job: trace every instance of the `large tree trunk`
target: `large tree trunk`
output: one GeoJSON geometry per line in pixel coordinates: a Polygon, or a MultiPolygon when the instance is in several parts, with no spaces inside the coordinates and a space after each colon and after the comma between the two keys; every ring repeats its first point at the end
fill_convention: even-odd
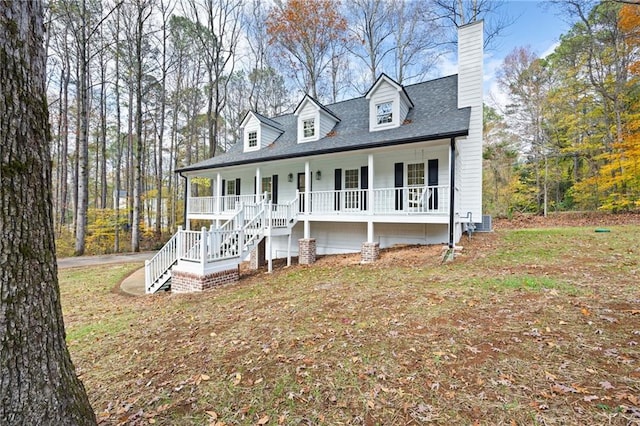
{"type": "Polygon", "coordinates": [[[43,43],[44,28],[41,1],[0,1],[0,85],[2,92],[0,99],[0,425],[34,425],[38,424],[73,425],[95,424],[96,420],[83,387],[75,373],[66,344],[58,284],[53,229],[51,190],[51,166],[49,158],[49,132],[45,90],[45,53],[43,43]]]}

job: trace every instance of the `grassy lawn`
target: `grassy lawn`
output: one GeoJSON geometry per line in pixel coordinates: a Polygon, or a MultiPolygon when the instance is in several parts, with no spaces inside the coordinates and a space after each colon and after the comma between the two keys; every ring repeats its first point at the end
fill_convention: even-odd
{"type": "Polygon", "coordinates": [[[312,266],[277,267],[273,273],[247,273],[238,284],[197,295],[161,295],[133,298],[112,291],[136,265],[108,266],[60,271],[60,284],[70,350],[101,424],[214,425],[418,424],[465,425],[551,425],[640,424],[640,251],[637,226],[612,226],[609,233],[595,233],[593,227],[518,230],[475,235],[453,263],[442,264],[440,247],[410,247],[383,251],[380,261],[371,265],[359,265],[359,256],[327,256],[312,266]]]}

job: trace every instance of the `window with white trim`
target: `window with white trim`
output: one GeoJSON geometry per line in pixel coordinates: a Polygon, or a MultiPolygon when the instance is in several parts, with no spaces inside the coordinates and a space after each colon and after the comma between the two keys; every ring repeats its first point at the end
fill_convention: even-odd
{"type": "Polygon", "coordinates": [[[393,119],[393,102],[385,102],[376,105],[376,110],[377,124],[379,125],[383,124],[392,123],[393,119]]]}
{"type": "Polygon", "coordinates": [[[315,119],[314,118],[310,119],[303,120],[303,138],[307,138],[315,136],[315,119]]]}
{"type": "Polygon", "coordinates": [[[228,180],[226,183],[227,188],[226,189],[226,195],[236,195],[236,181],[234,180],[228,180]]]}
{"type": "Polygon", "coordinates": [[[250,131],[248,134],[248,146],[249,148],[253,148],[257,147],[258,144],[257,131],[250,131]]]}
{"type": "Polygon", "coordinates": [[[407,164],[407,186],[424,186],[425,182],[425,163],[415,163],[413,164],[407,164]]]}

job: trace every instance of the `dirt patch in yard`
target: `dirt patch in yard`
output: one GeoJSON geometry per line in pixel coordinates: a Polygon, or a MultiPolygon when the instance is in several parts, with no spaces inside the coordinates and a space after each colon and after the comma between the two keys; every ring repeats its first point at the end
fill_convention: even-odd
{"type": "Polygon", "coordinates": [[[493,218],[493,227],[498,230],[503,229],[515,229],[576,226],[590,226],[594,227],[620,225],[640,224],[640,211],[634,212],[622,213],[592,212],[589,211],[585,212],[558,212],[550,213],[545,217],[541,215],[527,214],[517,214],[510,218],[493,218]]]}

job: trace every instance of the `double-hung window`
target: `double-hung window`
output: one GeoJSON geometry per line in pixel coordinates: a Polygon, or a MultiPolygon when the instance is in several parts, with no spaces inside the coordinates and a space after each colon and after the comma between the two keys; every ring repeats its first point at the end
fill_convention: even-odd
{"type": "Polygon", "coordinates": [[[226,185],[226,195],[230,196],[231,195],[236,195],[236,181],[234,180],[227,180],[226,185]]]}
{"type": "Polygon", "coordinates": [[[303,137],[306,138],[314,137],[315,135],[315,119],[311,118],[313,119],[309,119],[303,120],[303,137]]]}
{"type": "Polygon", "coordinates": [[[257,131],[250,131],[248,134],[248,146],[249,148],[253,148],[257,147],[258,144],[257,131]]]}
{"type": "Polygon", "coordinates": [[[393,119],[393,102],[385,102],[376,105],[376,110],[377,124],[380,125],[390,123],[392,123],[393,119]]]}
{"type": "Polygon", "coordinates": [[[407,164],[407,182],[408,186],[424,186],[425,182],[425,163],[415,163],[413,164],[407,164]]]}

